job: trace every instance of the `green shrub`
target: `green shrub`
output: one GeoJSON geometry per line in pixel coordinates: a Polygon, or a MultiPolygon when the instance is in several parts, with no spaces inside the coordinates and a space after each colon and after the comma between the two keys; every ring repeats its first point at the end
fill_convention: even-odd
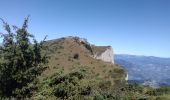
{"type": "Polygon", "coordinates": [[[97,94],[99,95],[94,96],[94,100],[104,100],[104,99],[103,95],[97,94]]]}
{"type": "Polygon", "coordinates": [[[10,26],[4,21],[2,20],[5,29],[7,34],[2,33],[1,36],[3,38],[3,42],[1,47],[0,45],[0,53],[1,51],[0,58],[0,96],[9,97],[11,96],[19,98],[25,98],[30,92],[32,88],[28,86],[28,84],[34,81],[37,77],[37,76],[41,74],[42,72],[46,67],[47,60],[47,56],[42,54],[43,45],[44,41],[43,41],[39,43],[34,39],[33,35],[32,35],[27,31],[28,23],[28,18],[26,18],[21,28],[16,27],[14,28],[14,32],[12,31],[10,26]],[[33,41],[33,43],[30,42],[33,41]]]}
{"type": "Polygon", "coordinates": [[[53,75],[50,79],[50,83],[49,84],[53,89],[52,94],[58,98],[64,99],[73,98],[79,97],[81,95],[87,95],[89,94],[91,90],[90,90],[91,88],[90,87],[84,88],[81,86],[80,81],[81,80],[85,77],[85,73],[84,72],[86,71],[83,71],[79,70],[81,71],[76,71],[66,74],[65,74],[61,72],[62,73],[57,73],[53,75]]]}

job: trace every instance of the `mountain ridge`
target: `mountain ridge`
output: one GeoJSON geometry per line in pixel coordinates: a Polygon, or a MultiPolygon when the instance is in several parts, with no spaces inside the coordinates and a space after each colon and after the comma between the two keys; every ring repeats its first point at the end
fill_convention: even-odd
{"type": "MultiPolygon", "coordinates": [[[[50,59],[49,60],[49,68],[45,70],[39,78],[40,78],[40,84],[42,84],[47,81],[51,79],[55,80],[53,84],[54,84],[56,80],[57,82],[61,80],[60,84],[55,84],[54,87],[58,89],[63,89],[67,94],[74,93],[74,89],[75,90],[77,94],[71,94],[74,96],[69,96],[66,98],[80,98],[84,100],[86,98],[94,98],[97,92],[98,93],[102,93],[102,91],[100,90],[106,91],[104,90],[111,91],[117,91],[117,89],[125,85],[126,84],[126,80],[125,80],[127,73],[122,67],[111,62],[106,61],[103,59],[97,59],[93,56],[97,53],[95,52],[99,52],[102,54],[105,50],[103,49],[107,49],[107,46],[104,46],[104,48],[100,48],[98,45],[96,49],[94,44],[93,46],[89,43],[88,43],[86,39],[83,39],[78,37],[74,37],[70,36],[72,37],[65,37],[53,40],[47,41],[44,44],[47,50],[45,50],[50,59]],[[75,83],[78,84],[74,87],[74,83],[71,82],[67,83],[67,79],[66,81],[65,78],[71,80],[76,79],[75,83]],[[87,91],[89,95],[86,95],[86,92],[82,94],[82,91],[87,91]],[[61,84],[65,86],[63,87],[58,88],[61,84]],[[74,77],[78,77],[79,80],[78,80],[74,77]],[[71,88],[73,90],[67,91],[71,88]],[[61,73],[61,77],[57,76],[58,75],[60,75],[61,73]],[[64,85],[68,83],[70,85],[64,85]],[[78,96],[80,97],[75,97],[78,96]]],[[[43,89],[45,89],[49,90],[47,94],[45,95],[39,95],[41,96],[48,99],[55,98],[61,98],[61,96],[57,94],[55,95],[50,95],[50,98],[48,93],[52,93],[53,87],[46,87],[46,85],[42,85],[39,91],[47,91],[43,89]]],[[[34,100],[37,96],[36,95],[40,92],[36,93],[33,97],[34,100]]]]}
{"type": "Polygon", "coordinates": [[[170,57],[164,57],[158,56],[146,55],[141,55],[129,54],[123,54],[125,53],[117,54],[119,53],[115,54],[116,55],[129,56],[144,57],[149,57],[153,58],[151,57],[156,58],[169,59],[170,59],[170,57]]]}
{"type": "Polygon", "coordinates": [[[170,58],[165,58],[150,56],[140,56],[132,55],[128,55],[120,54],[122,55],[116,54],[115,57],[115,61],[116,63],[121,65],[122,66],[126,69],[128,70],[129,78],[129,80],[138,80],[145,81],[149,80],[151,81],[155,81],[159,84],[165,84],[170,85],[170,80],[169,82],[170,76],[169,72],[170,70],[170,58]]]}

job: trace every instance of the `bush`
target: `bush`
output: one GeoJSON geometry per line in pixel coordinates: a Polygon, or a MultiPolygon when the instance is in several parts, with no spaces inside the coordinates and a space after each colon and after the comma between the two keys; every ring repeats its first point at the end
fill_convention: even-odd
{"type": "Polygon", "coordinates": [[[0,96],[8,97],[11,96],[22,98],[26,97],[26,94],[29,94],[30,91],[27,86],[28,86],[28,84],[32,82],[36,79],[37,75],[41,74],[45,67],[47,62],[47,57],[46,55],[42,55],[41,50],[42,50],[44,41],[38,43],[31,34],[27,32],[28,23],[28,19],[27,17],[24,21],[24,23],[21,28],[16,27],[15,25],[14,30],[15,33],[12,32],[10,27],[3,19],[2,21],[7,34],[3,33],[2,32],[1,37],[3,38],[3,42],[1,47],[0,45],[0,62],[0,96]],[[33,43],[30,42],[33,41],[33,43]]]}
{"type": "Polygon", "coordinates": [[[72,98],[76,98],[76,97],[81,95],[79,94],[83,95],[87,95],[89,93],[90,89],[91,88],[82,89],[80,82],[80,80],[82,80],[85,76],[85,75],[84,71],[76,71],[74,72],[70,72],[72,73],[65,74],[61,72],[62,73],[57,73],[53,75],[50,79],[51,80],[49,84],[52,88],[53,86],[53,90],[52,94],[53,94],[58,98],[65,99],[72,98]]]}
{"type": "Polygon", "coordinates": [[[94,100],[104,100],[104,97],[102,95],[98,94],[99,95],[94,96],[94,100]]]}
{"type": "Polygon", "coordinates": [[[79,54],[77,53],[75,54],[74,54],[73,58],[75,59],[79,59],[79,54]]]}

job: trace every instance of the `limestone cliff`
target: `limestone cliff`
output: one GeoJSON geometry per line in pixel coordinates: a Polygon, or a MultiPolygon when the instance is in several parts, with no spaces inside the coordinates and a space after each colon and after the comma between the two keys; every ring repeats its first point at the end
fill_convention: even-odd
{"type": "Polygon", "coordinates": [[[114,55],[113,50],[111,46],[97,46],[93,47],[94,49],[93,48],[94,52],[94,58],[102,60],[106,62],[110,62],[114,64],[114,55]]]}
{"type": "Polygon", "coordinates": [[[85,46],[85,50],[86,49],[90,52],[92,56],[90,56],[96,59],[99,59],[106,62],[112,62],[110,63],[114,64],[114,55],[113,50],[111,46],[96,46],[89,43],[88,43],[86,39],[82,38],[69,36],[70,37],[66,37],[66,39],[71,39],[75,40],[76,44],[77,42],[83,49],[85,46]]]}
{"type": "Polygon", "coordinates": [[[128,81],[128,71],[126,74],[125,80],[128,81]]]}

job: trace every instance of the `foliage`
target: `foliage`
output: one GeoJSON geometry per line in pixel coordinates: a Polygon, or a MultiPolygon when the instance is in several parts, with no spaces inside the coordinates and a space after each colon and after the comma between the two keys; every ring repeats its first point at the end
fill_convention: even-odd
{"type": "MultiPolygon", "coordinates": [[[[90,58],[84,60],[88,60],[84,65],[81,61],[85,59],[82,59],[85,54],[80,53],[76,53],[78,49],[72,50],[71,53],[73,54],[69,54],[66,46],[64,46],[68,44],[63,45],[64,41],[63,38],[56,46],[56,42],[52,41],[53,46],[47,50],[44,49],[44,41],[38,43],[31,34],[27,32],[28,24],[28,18],[26,18],[21,28],[15,27],[13,32],[8,24],[2,20],[7,34],[1,34],[3,39],[3,43],[0,47],[0,99],[16,99],[51,100],[170,100],[170,87],[165,87],[154,89],[150,87],[138,85],[139,84],[125,84],[128,83],[124,80],[125,76],[125,70],[115,65],[108,67],[105,62],[103,67],[100,62],[90,58]],[[45,67],[47,62],[47,57],[44,52],[51,52],[52,56],[57,50],[57,58],[55,55],[55,63],[57,59],[57,64],[52,62],[51,66],[55,66],[55,68],[49,68],[42,74],[41,74],[45,67]],[[70,62],[63,67],[63,62],[67,63],[65,59],[69,56],[70,62]],[[100,71],[100,65],[104,68],[100,71]],[[70,58],[75,58],[71,60],[70,58]],[[75,61],[74,59],[79,59],[75,61]]],[[[86,49],[91,49],[87,45],[86,49]]],[[[106,47],[104,47],[99,51],[101,51],[106,47]]],[[[95,49],[100,49],[99,47],[95,49]]],[[[50,46],[50,45],[46,42],[50,46]]]]}
{"type": "Polygon", "coordinates": [[[1,19],[3,23],[6,33],[1,33],[1,38],[2,36],[3,40],[2,46],[0,46],[0,92],[0,96],[8,97],[12,96],[20,98],[24,97],[28,94],[30,93],[29,87],[27,87],[29,83],[33,82],[37,76],[38,74],[39,76],[45,67],[44,63],[45,65],[47,62],[47,56],[41,54],[41,50],[43,47],[43,41],[39,43],[37,41],[27,30],[28,26],[28,16],[24,21],[24,22],[21,28],[15,27],[17,26],[13,26],[14,29],[14,33],[11,29],[11,28],[8,23],[1,19]]]}
{"type": "Polygon", "coordinates": [[[74,58],[73,56],[74,59],[79,59],[79,54],[78,53],[74,54],[74,58]]]}
{"type": "MultiPolygon", "coordinates": [[[[50,85],[51,86],[53,87],[53,94],[57,97],[63,99],[73,98],[77,97],[78,94],[80,94],[80,90],[79,92],[80,88],[81,90],[79,81],[85,77],[83,72],[77,71],[76,72],[72,72],[68,74],[64,75],[66,74],[58,74],[53,76],[51,80],[50,85]]],[[[82,92],[81,94],[85,94],[83,95],[88,94],[85,92],[89,90],[88,89],[83,91],[82,92]]]]}
{"type": "Polygon", "coordinates": [[[64,73],[64,71],[59,71],[54,74],[51,76],[44,79],[42,83],[41,82],[39,87],[38,85],[39,88],[36,94],[33,98],[34,99],[39,100],[43,99],[43,100],[47,99],[72,100],[113,100],[119,98],[118,96],[113,93],[117,93],[115,92],[113,92],[115,88],[113,87],[113,83],[109,83],[112,81],[110,80],[107,81],[103,79],[89,79],[90,74],[87,72],[89,72],[88,69],[80,69],[83,67],[81,67],[76,70],[71,71],[68,73],[64,73]]]}
{"type": "Polygon", "coordinates": [[[138,100],[169,100],[170,98],[170,87],[164,87],[156,88],[152,88],[147,86],[143,86],[138,84],[129,84],[131,85],[127,85],[125,88],[121,89],[124,91],[121,91],[125,94],[121,96],[126,100],[133,100],[131,99],[138,100]]]}
{"type": "Polygon", "coordinates": [[[164,87],[155,89],[150,87],[144,86],[137,84],[129,84],[119,87],[114,87],[113,82],[112,84],[112,79],[105,80],[105,79],[98,78],[94,79],[90,79],[88,78],[89,76],[88,69],[84,70],[78,69],[80,70],[72,71],[68,72],[70,73],[64,73],[64,71],[59,71],[54,74],[50,77],[47,77],[44,81],[39,87],[39,91],[35,94],[37,94],[34,98],[34,99],[39,100],[53,99],[66,100],[167,100],[170,98],[166,97],[166,95],[170,95],[170,90],[168,87],[164,87]],[[155,91],[157,91],[156,93],[155,95],[155,91]],[[154,92],[154,96],[153,94],[154,92]]]}

